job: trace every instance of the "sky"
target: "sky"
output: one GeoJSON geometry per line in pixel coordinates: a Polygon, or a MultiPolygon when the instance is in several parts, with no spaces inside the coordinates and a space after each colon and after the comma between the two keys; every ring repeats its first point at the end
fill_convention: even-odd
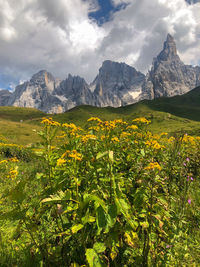
{"type": "Polygon", "coordinates": [[[45,69],[61,79],[65,79],[69,74],[83,76],[88,83],[93,81],[103,61],[108,59],[119,62],[124,62],[145,73],[150,69],[152,61],[162,49],[168,32],[175,38],[179,55],[185,64],[200,65],[200,0],[55,0],[0,0],[0,89],[14,89],[16,85],[30,79],[32,75],[40,70],[45,69]]]}

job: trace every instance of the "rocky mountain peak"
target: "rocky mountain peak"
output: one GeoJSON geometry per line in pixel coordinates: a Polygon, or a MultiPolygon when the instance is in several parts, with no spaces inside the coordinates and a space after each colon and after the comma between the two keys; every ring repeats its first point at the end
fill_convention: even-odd
{"type": "Polygon", "coordinates": [[[165,96],[169,97],[171,96],[183,94],[194,88],[198,85],[198,75],[199,71],[198,68],[191,66],[184,65],[184,64],[180,59],[177,53],[176,44],[174,39],[169,33],[164,44],[163,49],[160,53],[154,60],[150,72],[148,73],[145,85],[144,84],[143,89],[148,95],[151,91],[151,98],[153,98],[165,96]]]}
{"type": "Polygon", "coordinates": [[[40,70],[40,71],[33,75],[30,81],[30,83],[32,83],[40,85],[45,84],[47,87],[50,82],[55,82],[55,79],[51,73],[46,71],[47,70],[40,70]]]}
{"type": "Polygon", "coordinates": [[[98,74],[93,82],[89,86],[83,78],[69,74],[65,80],[55,79],[52,74],[43,69],[32,76],[31,80],[17,86],[15,90],[12,94],[7,91],[0,91],[0,105],[11,105],[25,107],[33,107],[48,113],[59,113],[70,109],[76,106],[85,104],[90,105],[103,107],[108,106],[117,107],[135,103],[143,99],[152,99],[165,96],[169,97],[176,95],[183,94],[200,85],[200,67],[194,67],[189,65],[185,65],[180,59],[177,53],[176,44],[174,38],[168,34],[163,46],[162,50],[154,60],[151,69],[146,76],[131,66],[124,63],[114,62],[110,60],[105,60],[99,70],[98,74]]]}
{"type": "Polygon", "coordinates": [[[176,60],[180,60],[179,56],[177,54],[176,44],[174,38],[169,34],[168,33],[166,41],[164,43],[163,49],[157,57],[157,60],[161,61],[176,60]]]}

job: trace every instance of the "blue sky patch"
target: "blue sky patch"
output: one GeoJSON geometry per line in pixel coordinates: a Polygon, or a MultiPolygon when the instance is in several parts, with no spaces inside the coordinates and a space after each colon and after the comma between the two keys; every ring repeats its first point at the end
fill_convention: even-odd
{"type": "Polygon", "coordinates": [[[124,3],[117,6],[114,6],[110,0],[98,0],[99,8],[100,9],[94,12],[89,13],[89,18],[96,20],[97,24],[101,26],[103,24],[111,19],[111,15],[116,12],[122,9],[126,8],[127,4],[124,3]]]}

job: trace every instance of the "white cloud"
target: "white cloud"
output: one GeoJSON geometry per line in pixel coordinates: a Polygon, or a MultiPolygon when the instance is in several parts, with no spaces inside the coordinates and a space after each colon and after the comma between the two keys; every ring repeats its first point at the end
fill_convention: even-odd
{"type": "Polygon", "coordinates": [[[87,81],[92,81],[96,75],[103,60],[108,59],[125,62],[145,71],[149,68],[153,58],[159,53],[168,32],[175,36],[177,43],[177,47],[182,59],[187,63],[197,64],[200,59],[199,53],[200,41],[200,22],[199,18],[200,10],[200,3],[193,5],[189,5],[183,0],[112,0],[115,5],[125,3],[129,3],[127,7],[113,14],[111,20],[105,23],[100,27],[96,22],[88,18],[88,13],[99,8],[97,0],[17,0],[0,0],[0,72],[4,83],[17,83],[17,81],[29,79],[30,76],[41,69],[46,69],[50,71],[58,77],[65,78],[69,73],[85,77],[87,81]]]}

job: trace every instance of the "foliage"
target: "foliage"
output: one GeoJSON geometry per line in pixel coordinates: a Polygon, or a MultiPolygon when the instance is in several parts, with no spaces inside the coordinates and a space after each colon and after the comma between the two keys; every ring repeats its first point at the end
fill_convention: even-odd
{"type": "Polygon", "coordinates": [[[0,198],[0,226],[1,236],[0,259],[2,266],[63,266],[127,266],[196,266],[200,264],[199,258],[200,248],[199,244],[200,236],[198,223],[200,218],[199,176],[200,166],[200,138],[187,135],[168,136],[167,133],[153,134],[148,130],[150,120],[143,118],[138,118],[129,123],[121,119],[109,121],[104,121],[96,117],[92,117],[88,120],[87,129],[83,129],[72,123],[59,123],[50,118],[44,118],[42,122],[43,130],[39,132],[42,141],[41,146],[33,150],[38,159],[39,164],[35,169],[27,168],[25,173],[17,158],[2,158],[0,162],[0,179],[1,185],[0,198]]]}

